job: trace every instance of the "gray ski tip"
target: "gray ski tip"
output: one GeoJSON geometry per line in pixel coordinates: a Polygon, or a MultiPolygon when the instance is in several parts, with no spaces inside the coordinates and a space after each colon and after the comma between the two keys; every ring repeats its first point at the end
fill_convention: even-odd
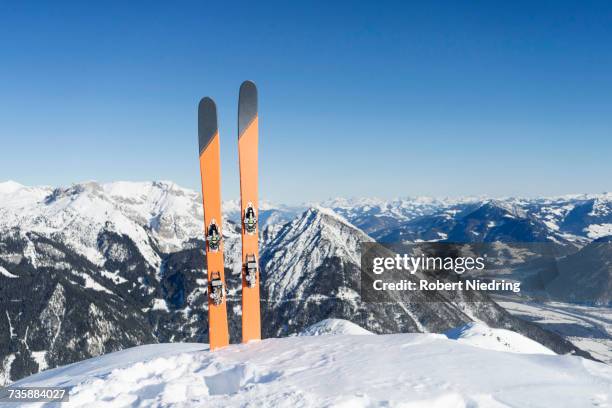
{"type": "Polygon", "coordinates": [[[240,88],[239,95],[238,124],[238,134],[239,138],[258,114],[258,98],[256,85],[251,81],[248,80],[243,82],[240,88]]]}
{"type": "Polygon", "coordinates": [[[210,97],[205,97],[199,102],[198,113],[198,128],[199,150],[200,155],[208,145],[218,131],[217,114],[215,102],[210,97]]]}

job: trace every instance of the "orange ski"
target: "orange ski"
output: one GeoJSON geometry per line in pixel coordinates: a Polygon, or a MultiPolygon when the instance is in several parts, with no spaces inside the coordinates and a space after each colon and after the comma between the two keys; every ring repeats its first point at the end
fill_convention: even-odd
{"type": "Polygon", "coordinates": [[[244,81],[240,88],[239,97],[238,128],[238,139],[242,226],[242,343],[261,339],[260,310],[260,280],[258,240],[258,111],[257,90],[255,84],[250,81],[244,81]]]}
{"type": "Polygon", "coordinates": [[[213,100],[208,97],[201,99],[198,110],[198,123],[199,155],[204,215],[204,225],[206,241],[205,245],[207,262],[208,292],[209,341],[211,350],[228,345],[229,339],[226,304],[226,294],[224,272],[221,205],[220,170],[220,153],[216,106],[213,100]]]}

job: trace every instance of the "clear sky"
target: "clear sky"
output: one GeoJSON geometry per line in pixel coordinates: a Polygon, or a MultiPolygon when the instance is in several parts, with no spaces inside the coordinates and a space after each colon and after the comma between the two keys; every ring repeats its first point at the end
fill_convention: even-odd
{"type": "Polygon", "coordinates": [[[235,198],[238,194],[236,115],[238,87],[245,78],[255,80],[260,90],[260,195],[275,201],[292,203],[338,196],[376,196],[545,195],[612,190],[612,2],[564,1],[335,2],[173,1],[68,2],[0,1],[0,180],[12,179],[27,185],[63,185],[86,180],[172,180],[184,186],[199,189],[196,110],[199,99],[207,94],[217,101],[220,118],[224,197],[235,198]]]}

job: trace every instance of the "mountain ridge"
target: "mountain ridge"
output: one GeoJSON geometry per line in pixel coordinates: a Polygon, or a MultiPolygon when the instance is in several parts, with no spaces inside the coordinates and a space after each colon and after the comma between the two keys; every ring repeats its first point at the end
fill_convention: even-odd
{"type": "MultiPolygon", "coordinates": [[[[28,187],[13,183],[0,183],[0,335],[0,379],[14,380],[40,370],[138,344],[173,341],[204,342],[207,335],[205,263],[201,204],[198,193],[169,182],[149,182],[83,183],[65,187],[28,187]],[[52,343],[31,327],[31,323],[54,333],[52,343]],[[77,322],[84,319],[90,324],[80,326],[77,322]]],[[[329,208],[321,205],[305,208],[277,206],[268,202],[260,211],[260,219],[267,218],[261,232],[261,266],[264,279],[262,311],[268,323],[264,330],[266,336],[290,335],[325,318],[350,318],[367,329],[379,333],[406,331],[440,331],[485,317],[491,322],[496,319],[523,330],[568,352],[571,346],[528,325],[522,326],[491,304],[479,310],[449,303],[434,309],[425,303],[401,304],[389,308],[359,305],[359,243],[373,239],[354,223],[358,220],[371,224],[381,214],[329,208]],[[286,298],[303,300],[301,305],[286,298]]],[[[240,232],[234,203],[225,203],[228,212],[234,211],[233,217],[225,217],[222,227],[224,238],[230,328],[235,342],[240,333],[240,232]]],[[[452,218],[467,207],[443,207],[437,210],[440,217],[452,218]]],[[[605,221],[608,215],[598,208],[597,219],[605,221]]],[[[607,203],[605,196],[598,205],[607,203]]]]}

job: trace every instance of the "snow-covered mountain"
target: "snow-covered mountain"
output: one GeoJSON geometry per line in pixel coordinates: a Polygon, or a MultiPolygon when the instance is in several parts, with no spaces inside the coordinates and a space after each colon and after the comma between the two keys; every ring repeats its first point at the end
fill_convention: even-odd
{"type": "Polygon", "coordinates": [[[612,370],[609,366],[573,356],[558,356],[515,333],[503,333],[503,345],[500,350],[499,332],[491,332],[478,325],[456,330],[462,334],[456,339],[439,334],[366,335],[344,334],[338,327],[354,329],[350,323],[326,321],[306,331],[324,334],[264,340],[243,345],[236,344],[210,354],[206,344],[159,344],[132,348],[35,375],[16,382],[15,386],[60,386],[69,388],[70,401],[66,407],[90,407],[103,401],[108,406],[143,407],[241,407],[253,406],[294,407],[430,407],[567,407],[608,406],[612,387],[612,370]]]}
{"type": "MultiPolygon", "coordinates": [[[[157,182],[151,183],[127,183],[123,182],[104,184],[90,182],[51,190],[45,188],[37,189],[22,188],[17,190],[17,200],[12,199],[12,195],[2,197],[0,212],[0,228],[5,229],[17,228],[22,231],[39,234],[49,237],[53,236],[60,240],[95,264],[102,265],[106,258],[97,244],[100,231],[112,232],[129,238],[151,266],[158,267],[161,261],[152,244],[158,246],[160,250],[166,252],[179,248],[183,242],[195,236],[201,229],[201,206],[197,206],[196,193],[181,188],[172,183],[157,182]],[[22,191],[27,192],[28,201],[22,191]]],[[[0,192],[7,188],[0,186],[0,192]]]]}
{"type": "Polygon", "coordinates": [[[474,321],[483,322],[490,326],[514,330],[543,344],[560,353],[577,353],[586,355],[559,336],[543,330],[535,325],[512,316],[483,293],[465,291],[446,297],[430,292],[399,293],[386,303],[365,302],[361,300],[360,242],[372,242],[370,237],[331,210],[319,207],[309,209],[290,223],[286,224],[264,248],[261,257],[264,307],[263,318],[266,324],[263,330],[266,337],[284,336],[299,332],[303,328],[330,317],[348,320],[375,333],[420,332],[441,332],[474,321]]]}
{"type": "MultiPolygon", "coordinates": [[[[0,184],[0,385],[40,370],[146,343],[183,341],[202,342],[207,340],[206,268],[202,237],[202,209],[198,194],[169,182],[119,182],[102,184],[91,182],[61,188],[28,187],[8,182],[0,184]]],[[[490,300],[482,299],[475,308],[463,299],[445,300],[441,302],[400,302],[394,305],[363,304],[359,297],[359,243],[373,239],[352,223],[358,221],[375,225],[372,216],[396,217],[398,227],[441,214],[452,219],[463,213],[452,206],[475,208],[483,204],[470,201],[439,201],[422,199],[412,205],[407,202],[380,203],[376,206],[363,200],[353,208],[349,202],[327,203],[338,211],[321,206],[304,209],[265,203],[260,211],[262,250],[261,254],[264,331],[265,336],[292,335],[325,318],[346,318],[375,333],[414,332],[439,332],[477,320],[498,327],[509,328],[533,338],[560,353],[580,352],[562,338],[511,316],[490,300]]],[[[237,202],[226,202],[223,207],[227,215],[222,230],[225,240],[230,330],[233,342],[240,338],[240,234],[236,221],[240,218],[237,202]]],[[[602,225],[606,223],[605,196],[576,198],[582,202],[597,199],[597,218],[584,218],[602,225]]],[[[521,207],[529,217],[544,217],[544,210],[537,212],[522,202],[521,207]]],[[[548,223],[561,226],[565,218],[562,214],[548,223]]],[[[581,236],[571,235],[588,241],[588,231],[581,236]]]]}
{"type": "MultiPolygon", "coordinates": [[[[493,199],[485,197],[471,197],[452,199],[437,199],[424,197],[397,199],[388,201],[375,199],[337,199],[325,201],[321,204],[332,209],[376,239],[391,240],[445,240],[453,228],[474,211],[486,228],[486,232],[490,230],[499,233],[500,221],[513,219],[530,221],[532,231],[528,227],[525,236],[515,233],[514,239],[526,241],[530,239],[549,240],[576,241],[580,244],[598,238],[612,234],[612,193],[572,195],[548,198],[505,198],[493,199]]],[[[467,237],[471,240],[487,241],[484,236],[470,231],[472,235],[467,237]]]]}
{"type": "Polygon", "coordinates": [[[389,200],[385,200],[373,198],[355,198],[351,199],[341,198],[337,198],[324,201],[319,204],[324,207],[330,208],[347,219],[353,224],[368,233],[384,229],[392,228],[397,226],[412,219],[436,213],[442,208],[458,204],[464,202],[470,202],[474,199],[469,198],[456,200],[446,199],[442,200],[428,197],[417,197],[389,200]]]}
{"type": "Polygon", "coordinates": [[[264,332],[267,337],[290,335],[323,319],[331,317],[349,320],[373,332],[381,333],[435,331],[457,326],[469,321],[469,317],[459,310],[445,303],[408,302],[391,304],[362,303],[360,293],[360,242],[371,242],[372,238],[329,209],[318,207],[311,208],[283,227],[265,247],[261,254],[262,280],[262,296],[265,301],[263,320],[267,322],[264,332]]]}
{"type": "MultiPolygon", "coordinates": [[[[99,184],[91,182],[74,185],[68,188],[26,187],[13,183],[1,183],[0,188],[0,277],[0,383],[43,369],[140,344],[162,341],[182,340],[203,341],[206,337],[206,294],[205,265],[201,250],[202,212],[197,194],[168,182],[99,184]],[[182,263],[184,251],[190,251],[190,262],[182,263]]],[[[238,248],[239,236],[235,225],[228,221],[224,225],[227,252],[226,263],[229,270],[240,269],[238,248]]]]}
{"type": "MultiPolygon", "coordinates": [[[[265,277],[269,289],[267,295],[268,301],[283,301],[291,299],[302,299],[308,285],[304,285],[303,279],[320,280],[323,287],[339,286],[333,282],[325,281],[330,276],[313,276],[312,271],[320,270],[324,263],[329,262],[332,258],[337,260],[339,267],[343,268],[347,265],[360,265],[360,243],[374,241],[369,236],[329,209],[319,207],[311,208],[291,222],[286,224],[266,246],[266,250],[262,255],[262,267],[264,271],[276,271],[283,270],[282,274],[271,273],[265,277]]],[[[344,286],[340,291],[346,291],[345,295],[350,297],[352,289],[344,286]]]]}

